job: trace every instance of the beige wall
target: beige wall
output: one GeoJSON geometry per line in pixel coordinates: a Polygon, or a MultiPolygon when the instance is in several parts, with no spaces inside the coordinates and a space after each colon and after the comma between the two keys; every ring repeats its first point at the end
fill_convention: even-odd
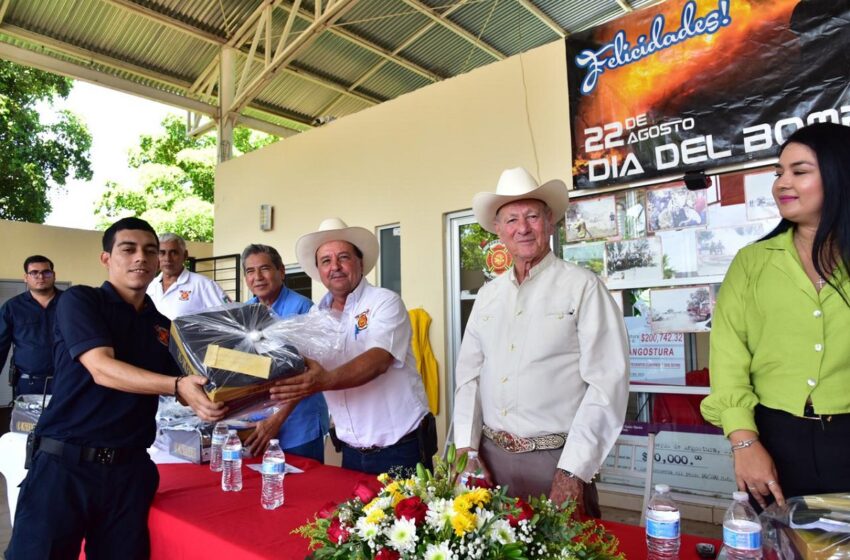
{"type": "MultiPolygon", "coordinates": [[[[102,232],[49,226],[19,222],[0,220],[0,237],[3,247],[3,255],[0,261],[0,279],[13,280],[23,280],[23,261],[30,255],[41,254],[51,259],[54,263],[58,281],[68,281],[74,284],[100,285],[106,278],[105,270],[99,261],[102,232]]],[[[198,257],[212,256],[212,243],[189,243],[189,254],[198,257]]]]}
{"type": "MultiPolygon", "coordinates": [[[[432,315],[431,340],[441,371],[445,375],[446,307],[444,213],[470,208],[474,192],[493,189],[503,168],[523,166],[537,174],[534,148],[536,144],[540,178],[547,180],[558,177],[570,182],[570,162],[565,51],[562,40],[527,53],[436,84],[220,165],[216,177],[215,254],[237,253],[250,242],[269,243],[280,250],[286,263],[294,263],[294,244],[299,235],[315,230],[322,218],[338,215],[349,224],[369,228],[399,222],[401,226],[402,294],[408,308],[421,306],[432,315]],[[259,204],[274,204],[275,216],[273,232],[260,232],[258,224],[259,204]],[[527,108],[523,85],[523,71],[528,92],[527,108]]],[[[314,300],[325,291],[323,287],[314,283],[314,300]]],[[[441,412],[445,411],[446,396],[441,387],[441,412]]],[[[439,419],[444,431],[447,421],[443,413],[439,419]]]]}

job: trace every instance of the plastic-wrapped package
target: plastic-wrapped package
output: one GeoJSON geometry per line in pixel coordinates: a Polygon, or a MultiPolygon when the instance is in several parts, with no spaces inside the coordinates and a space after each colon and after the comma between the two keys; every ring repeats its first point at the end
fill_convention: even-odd
{"type": "Polygon", "coordinates": [[[764,548],[766,559],[796,560],[850,560],[850,493],[837,493],[796,497],[788,499],[785,506],[771,505],[760,516],[765,529],[764,548]]]}
{"type": "Polygon", "coordinates": [[[19,395],[14,401],[11,416],[10,431],[20,433],[29,433],[33,431],[38,421],[43,410],[50,401],[51,395],[26,394],[28,395],[19,395]]]}
{"type": "Polygon", "coordinates": [[[302,373],[305,368],[305,355],[322,363],[341,351],[343,341],[340,322],[336,313],[315,310],[309,313],[280,319],[261,304],[237,305],[179,317],[172,322],[170,350],[185,373],[202,375],[208,379],[205,389],[211,400],[226,403],[232,413],[268,400],[268,390],[276,380],[302,373]]]}

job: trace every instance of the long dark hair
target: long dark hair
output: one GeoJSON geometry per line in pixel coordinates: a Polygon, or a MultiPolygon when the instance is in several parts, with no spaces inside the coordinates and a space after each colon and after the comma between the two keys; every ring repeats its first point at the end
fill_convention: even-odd
{"type": "MultiPolygon", "coordinates": [[[[838,291],[844,301],[850,306],[850,300],[837,283],[829,275],[840,265],[844,265],[845,271],[850,272],[850,127],[829,122],[812,124],[797,130],[785,141],[780,150],[780,155],[791,142],[804,145],[811,149],[816,155],[823,187],[823,202],[819,224],[816,231],[812,248],[812,262],[816,272],[831,286],[838,291]]],[[[795,223],[783,218],[776,228],[762,239],[769,239],[795,227],[795,223]]]]}

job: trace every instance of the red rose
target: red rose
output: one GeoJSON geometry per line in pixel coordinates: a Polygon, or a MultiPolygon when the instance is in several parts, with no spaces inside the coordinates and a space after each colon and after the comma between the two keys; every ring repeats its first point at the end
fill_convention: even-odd
{"type": "Polygon", "coordinates": [[[483,476],[469,476],[466,483],[466,486],[471,489],[475,488],[492,489],[494,488],[494,485],[490,482],[483,476]]]}
{"type": "Polygon", "coordinates": [[[375,560],[398,560],[401,558],[400,553],[394,550],[387,548],[383,548],[375,554],[375,560]]]}
{"type": "Polygon", "coordinates": [[[507,519],[511,526],[515,527],[523,520],[530,520],[534,514],[533,510],[529,504],[518,497],[515,502],[515,507],[520,509],[519,515],[507,514],[507,519]]]}
{"type": "Polygon", "coordinates": [[[417,526],[422,524],[425,520],[426,515],[428,508],[426,504],[418,497],[415,496],[401,500],[395,507],[395,514],[398,519],[406,518],[414,521],[417,526]]]}
{"type": "Polygon", "coordinates": [[[337,505],[335,502],[327,502],[319,511],[317,514],[317,517],[325,519],[333,517],[336,511],[337,505]]]}
{"type": "Polygon", "coordinates": [[[365,481],[359,481],[356,485],[353,492],[356,497],[360,499],[363,504],[367,504],[373,500],[377,495],[380,485],[375,480],[373,485],[365,481]]]}
{"type": "Polygon", "coordinates": [[[350,536],[349,530],[341,524],[339,518],[334,518],[327,530],[327,535],[331,542],[338,544],[347,542],[350,536]]]}

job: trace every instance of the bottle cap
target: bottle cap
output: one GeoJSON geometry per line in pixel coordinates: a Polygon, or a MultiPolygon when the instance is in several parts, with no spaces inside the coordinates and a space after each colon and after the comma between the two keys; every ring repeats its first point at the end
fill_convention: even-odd
{"type": "Polygon", "coordinates": [[[748,502],[749,500],[749,496],[747,492],[740,491],[736,491],[732,493],[733,500],[738,501],[748,502]]]}
{"type": "Polygon", "coordinates": [[[237,433],[235,429],[229,429],[228,431],[228,435],[236,435],[236,433],[237,433]]]}
{"type": "Polygon", "coordinates": [[[669,485],[665,484],[656,484],[655,487],[656,492],[661,493],[666,493],[670,491],[670,489],[669,485]]]}
{"type": "Polygon", "coordinates": [[[279,440],[277,439],[272,439],[269,441],[269,445],[279,444],[279,440]]]}

